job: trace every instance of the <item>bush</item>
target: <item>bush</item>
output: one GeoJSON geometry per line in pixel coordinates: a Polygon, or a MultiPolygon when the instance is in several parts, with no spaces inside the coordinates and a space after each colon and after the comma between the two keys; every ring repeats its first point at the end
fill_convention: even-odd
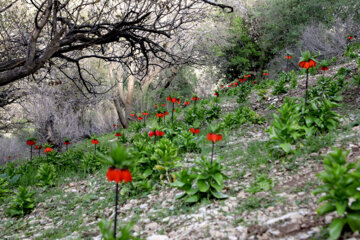
{"type": "Polygon", "coordinates": [[[222,173],[222,166],[219,161],[214,161],[212,164],[211,161],[207,159],[203,156],[201,156],[201,159],[194,162],[198,165],[198,167],[194,167],[189,171],[185,169],[180,172],[176,173],[176,182],[172,183],[172,186],[184,191],[184,192],[176,196],[176,199],[180,199],[184,198],[186,203],[194,203],[203,200],[212,198],[221,199],[227,198],[227,196],[221,192],[224,186],[223,180],[227,177],[222,173]]]}
{"type": "Polygon", "coordinates": [[[82,170],[86,173],[93,173],[97,170],[101,168],[102,165],[100,161],[99,161],[94,153],[90,152],[91,153],[86,153],[83,157],[80,162],[80,166],[82,170]]]}
{"type": "Polygon", "coordinates": [[[5,199],[10,191],[10,189],[8,187],[8,183],[5,179],[5,178],[0,177],[0,203],[5,199]]]}
{"type": "Polygon", "coordinates": [[[313,193],[314,195],[323,194],[320,198],[318,202],[326,202],[316,210],[319,215],[324,215],[336,211],[340,217],[333,219],[331,224],[329,227],[330,239],[338,239],[345,226],[349,226],[353,232],[360,231],[360,193],[358,190],[360,187],[360,162],[356,163],[347,163],[346,158],[350,151],[344,151],[341,149],[334,149],[334,152],[329,153],[329,155],[324,157],[325,171],[318,174],[318,177],[322,180],[324,184],[317,188],[313,193]]]}
{"type": "Polygon", "coordinates": [[[135,237],[131,234],[131,230],[132,230],[134,224],[132,223],[130,223],[120,228],[121,229],[117,231],[117,235],[116,239],[114,237],[114,233],[112,229],[113,222],[112,221],[108,221],[104,219],[103,219],[98,223],[102,236],[102,238],[105,240],[141,240],[140,239],[135,237]]]}
{"type": "Polygon", "coordinates": [[[197,153],[201,152],[201,148],[199,147],[199,143],[202,139],[202,137],[198,135],[195,135],[195,136],[188,130],[183,130],[178,136],[174,138],[174,142],[177,146],[182,152],[197,152],[197,153]]]}
{"type": "Polygon", "coordinates": [[[287,93],[288,90],[285,85],[286,85],[286,83],[284,79],[279,78],[275,85],[274,86],[273,91],[273,95],[278,95],[283,93],[287,93]]]}
{"type": "Polygon", "coordinates": [[[53,180],[55,179],[56,175],[55,167],[51,164],[45,163],[46,164],[41,164],[37,172],[36,178],[38,182],[37,183],[38,186],[53,186],[54,184],[53,180]]]}
{"type": "Polygon", "coordinates": [[[10,208],[7,210],[7,214],[13,217],[18,216],[16,217],[21,217],[31,212],[35,207],[34,193],[30,191],[30,188],[26,188],[22,186],[20,186],[17,193],[16,194],[13,198],[10,204],[10,208]]]}

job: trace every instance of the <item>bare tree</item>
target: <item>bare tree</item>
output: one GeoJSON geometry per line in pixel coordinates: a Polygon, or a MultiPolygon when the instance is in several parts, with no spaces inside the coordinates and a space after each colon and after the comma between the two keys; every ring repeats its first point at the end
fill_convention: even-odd
{"type": "Polygon", "coordinates": [[[166,49],[166,39],[170,39],[173,33],[187,23],[196,20],[206,6],[215,6],[232,11],[231,7],[208,0],[197,0],[157,1],[147,0],[141,1],[123,0],[119,1],[111,0],[96,1],[90,0],[71,1],[67,0],[19,0],[1,7],[0,40],[0,87],[36,73],[41,69],[55,67],[62,71],[66,68],[72,67],[78,71],[80,81],[88,92],[95,92],[95,86],[88,79],[91,75],[82,65],[83,60],[89,58],[98,58],[107,61],[115,61],[127,66],[132,75],[141,73],[145,76],[154,59],[167,62],[171,59],[177,58],[166,49]],[[26,12],[21,6],[27,8],[26,12]]]}

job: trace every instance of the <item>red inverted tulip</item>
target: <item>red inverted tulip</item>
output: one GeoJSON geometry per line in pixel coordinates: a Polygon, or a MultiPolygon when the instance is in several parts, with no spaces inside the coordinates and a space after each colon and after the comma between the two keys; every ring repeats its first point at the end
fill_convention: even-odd
{"type": "Polygon", "coordinates": [[[159,106],[155,104],[154,107],[158,107],[159,106]]]}
{"type": "Polygon", "coordinates": [[[36,145],[35,148],[37,150],[42,149],[42,145],[36,145]]]}
{"type": "Polygon", "coordinates": [[[169,95],[167,98],[167,101],[171,101],[171,97],[169,95]]]}
{"type": "Polygon", "coordinates": [[[287,55],[286,58],[288,59],[292,59],[292,56],[291,55],[287,55]]]}
{"type": "Polygon", "coordinates": [[[154,131],[149,131],[148,134],[149,137],[153,137],[155,133],[154,131]]]}
{"type": "Polygon", "coordinates": [[[120,133],[116,133],[115,136],[118,137],[122,136],[122,134],[120,133]]]}
{"type": "Polygon", "coordinates": [[[138,120],[142,120],[143,118],[144,117],[138,116],[137,115],[138,120]]]}
{"type": "Polygon", "coordinates": [[[192,97],[193,102],[194,101],[198,101],[200,99],[197,97],[192,97]]]}
{"type": "Polygon", "coordinates": [[[161,136],[161,138],[164,134],[164,132],[162,131],[156,130],[155,133],[156,136],[161,136]]]}
{"type": "Polygon", "coordinates": [[[145,112],[141,113],[145,116],[149,115],[149,113],[145,112]]]}
{"type": "Polygon", "coordinates": [[[31,140],[28,140],[26,143],[26,144],[31,146],[34,145],[35,145],[35,141],[31,140]]]}
{"type": "Polygon", "coordinates": [[[130,116],[135,116],[135,114],[133,113],[131,113],[130,116]]]}
{"type": "Polygon", "coordinates": [[[111,166],[108,170],[106,175],[109,182],[114,181],[117,183],[122,182],[130,182],[132,181],[132,177],[130,171],[127,169],[120,169],[112,167],[111,166]]]}
{"type": "Polygon", "coordinates": [[[222,85],[219,87],[224,88],[224,86],[222,85]]]}
{"type": "Polygon", "coordinates": [[[168,115],[169,114],[166,110],[164,113],[164,115],[168,115]]]}
{"type": "Polygon", "coordinates": [[[323,66],[319,68],[321,69],[319,70],[325,71],[329,70],[329,68],[325,66],[323,66]]]}
{"type": "Polygon", "coordinates": [[[268,76],[270,74],[268,72],[264,72],[263,75],[264,76],[268,76]]]}
{"type": "Polygon", "coordinates": [[[99,144],[99,141],[96,139],[92,139],[91,142],[91,144],[99,144]]]}
{"type": "Polygon", "coordinates": [[[48,147],[46,148],[45,148],[44,152],[47,153],[52,152],[54,150],[52,148],[48,147]]]}
{"type": "Polygon", "coordinates": [[[8,156],[8,159],[11,159],[11,156],[8,156]]]}
{"type": "Polygon", "coordinates": [[[70,143],[70,141],[66,141],[65,140],[64,145],[69,145],[70,143]]]}
{"type": "Polygon", "coordinates": [[[350,40],[354,38],[352,36],[348,36],[349,41],[350,40]]]}
{"type": "Polygon", "coordinates": [[[207,140],[214,142],[214,143],[218,141],[223,140],[222,135],[220,134],[208,133],[207,138],[207,140]]]}
{"type": "Polygon", "coordinates": [[[301,61],[299,64],[300,67],[303,68],[308,69],[312,67],[316,67],[317,63],[313,60],[312,59],[308,61],[301,61]]]}
{"type": "Polygon", "coordinates": [[[163,107],[167,105],[166,104],[162,104],[163,107]]]}
{"type": "Polygon", "coordinates": [[[213,94],[217,97],[219,97],[219,93],[214,92],[216,93],[213,94]]]}

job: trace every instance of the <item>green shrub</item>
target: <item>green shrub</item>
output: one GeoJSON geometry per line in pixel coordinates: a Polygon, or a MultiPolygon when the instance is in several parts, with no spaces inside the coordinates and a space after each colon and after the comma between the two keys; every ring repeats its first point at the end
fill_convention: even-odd
{"type": "Polygon", "coordinates": [[[283,79],[278,79],[278,80],[274,86],[273,91],[273,95],[278,95],[283,93],[287,93],[288,89],[287,89],[285,80],[283,79]]]}
{"type": "Polygon", "coordinates": [[[292,145],[296,144],[297,140],[302,138],[305,134],[305,130],[303,126],[300,125],[301,115],[300,110],[300,106],[292,99],[286,98],[281,108],[277,110],[278,114],[274,113],[273,116],[274,120],[268,131],[270,134],[270,140],[268,144],[270,152],[274,154],[281,154],[283,153],[288,154],[293,152],[292,145]]]}
{"type": "Polygon", "coordinates": [[[200,201],[204,199],[208,199],[212,198],[221,199],[227,198],[227,195],[223,194],[222,190],[224,186],[224,178],[227,178],[222,172],[222,165],[217,160],[212,163],[207,159],[202,155],[200,160],[196,160],[195,162],[197,166],[190,169],[190,171],[185,169],[180,172],[176,173],[176,181],[171,185],[184,192],[176,196],[177,199],[181,199],[184,198],[185,202],[190,203],[194,203],[200,201]]]}
{"type": "Polygon", "coordinates": [[[341,93],[343,89],[343,83],[336,81],[331,77],[327,77],[321,76],[318,80],[316,86],[311,87],[309,90],[309,99],[319,98],[317,97],[325,98],[336,101],[341,101],[342,99],[341,93]]]}
{"type": "Polygon", "coordinates": [[[246,107],[241,107],[237,109],[235,113],[228,113],[220,124],[220,127],[223,128],[233,129],[239,126],[248,122],[255,124],[260,124],[264,123],[264,118],[259,116],[256,112],[250,109],[249,107],[245,106],[246,107]]]}
{"type": "Polygon", "coordinates": [[[257,175],[256,179],[253,184],[251,184],[247,191],[253,194],[257,193],[258,192],[267,191],[272,190],[272,189],[274,186],[274,184],[271,178],[269,178],[266,174],[262,174],[258,176],[257,175]]]}
{"type": "Polygon", "coordinates": [[[20,186],[17,193],[16,194],[13,198],[10,204],[10,208],[7,210],[7,214],[13,217],[21,217],[31,212],[35,207],[34,193],[30,191],[30,188],[26,188],[22,186],[20,186]]]}
{"type": "Polygon", "coordinates": [[[195,136],[188,130],[183,130],[179,135],[174,138],[174,142],[179,149],[180,151],[185,152],[197,152],[197,153],[201,152],[201,148],[199,146],[200,141],[201,143],[202,137],[203,136],[195,135],[195,136]]]}
{"type": "Polygon", "coordinates": [[[184,120],[186,124],[190,125],[194,125],[196,121],[203,122],[205,118],[205,108],[201,107],[198,107],[194,106],[190,108],[188,108],[189,110],[185,112],[185,116],[184,120]]]}
{"type": "Polygon", "coordinates": [[[10,189],[8,187],[9,184],[8,183],[5,179],[5,178],[0,177],[0,203],[5,199],[10,191],[10,189]]]}
{"type": "Polygon", "coordinates": [[[209,108],[205,110],[205,120],[209,122],[212,122],[214,120],[219,119],[221,112],[221,108],[219,104],[212,102],[211,101],[209,108]]]}
{"type": "Polygon", "coordinates": [[[340,121],[339,118],[342,117],[331,109],[339,106],[340,105],[327,99],[320,99],[316,98],[309,101],[302,112],[303,125],[306,126],[308,132],[312,135],[319,133],[325,133],[334,130],[338,127],[340,121]]]}
{"type": "Polygon", "coordinates": [[[313,193],[314,195],[323,194],[320,198],[318,202],[326,202],[316,210],[319,215],[324,215],[336,211],[340,217],[333,219],[331,224],[329,227],[330,239],[338,239],[345,226],[348,225],[353,232],[360,231],[360,191],[357,189],[360,189],[360,162],[356,163],[347,163],[346,158],[349,152],[341,149],[334,149],[334,152],[328,153],[330,154],[324,157],[324,161],[325,171],[318,174],[318,177],[322,180],[324,184],[317,188],[313,193]]]}
{"type": "MultiPolygon", "coordinates": [[[[95,154],[91,152],[84,154],[83,158],[80,161],[80,166],[82,170],[86,173],[93,173],[97,170],[101,168],[102,164],[101,163],[97,158],[95,154]]],[[[101,152],[102,154],[102,151],[98,151],[101,152]]]]}
{"type": "Polygon", "coordinates": [[[171,182],[170,175],[169,177],[169,172],[180,165],[177,163],[180,159],[178,156],[178,150],[170,140],[165,138],[163,138],[155,144],[154,152],[151,157],[151,160],[155,160],[158,164],[154,168],[160,171],[164,171],[168,181],[171,182]]]}
{"type": "Polygon", "coordinates": [[[102,238],[105,240],[136,240],[140,240],[140,239],[133,236],[131,232],[132,229],[134,224],[132,223],[130,223],[120,228],[120,230],[117,230],[117,235],[116,239],[114,237],[114,233],[112,228],[113,224],[113,222],[112,221],[108,221],[104,219],[103,219],[98,223],[102,236],[102,238]]]}
{"type": "Polygon", "coordinates": [[[55,179],[56,175],[55,167],[51,164],[46,163],[42,164],[41,164],[37,172],[36,178],[38,182],[37,183],[38,186],[53,186],[54,184],[53,180],[55,179]]]}

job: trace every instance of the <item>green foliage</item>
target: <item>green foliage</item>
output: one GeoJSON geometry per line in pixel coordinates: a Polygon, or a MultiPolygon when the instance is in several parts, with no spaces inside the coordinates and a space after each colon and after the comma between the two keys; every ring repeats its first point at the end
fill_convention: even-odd
{"type": "Polygon", "coordinates": [[[204,120],[205,116],[205,108],[201,107],[198,107],[194,106],[190,108],[187,109],[189,110],[185,112],[185,116],[184,120],[186,124],[190,125],[194,125],[197,121],[200,122],[201,122],[204,120]]]}
{"type": "Polygon", "coordinates": [[[325,98],[336,101],[341,101],[342,99],[341,93],[343,88],[343,84],[339,83],[339,81],[334,81],[333,78],[329,77],[321,76],[318,80],[316,86],[311,87],[309,90],[309,99],[317,98],[318,97],[325,98]]]}
{"type": "Polygon", "coordinates": [[[21,217],[31,212],[35,207],[35,201],[33,197],[34,193],[30,191],[30,188],[26,188],[22,186],[20,186],[17,193],[16,194],[13,198],[10,204],[10,208],[7,210],[7,214],[13,217],[21,217]]]}
{"type": "Polygon", "coordinates": [[[131,232],[131,231],[133,227],[134,223],[132,222],[124,226],[119,229],[117,229],[117,235],[116,239],[114,237],[113,227],[112,229],[113,222],[112,221],[108,221],[104,219],[103,219],[98,223],[102,236],[103,240],[139,240],[139,238],[134,237],[131,232]]]}
{"type": "Polygon", "coordinates": [[[221,112],[221,108],[219,104],[212,102],[209,105],[209,109],[208,107],[205,111],[205,120],[208,122],[212,122],[214,120],[219,119],[221,112]]]}
{"type": "Polygon", "coordinates": [[[266,174],[262,174],[258,176],[257,175],[255,182],[246,190],[249,192],[253,194],[257,193],[258,192],[267,191],[272,190],[272,189],[274,186],[274,184],[271,178],[269,178],[266,174]]]}
{"type": "Polygon", "coordinates": [[[273,95],[278,95],[283,93],[287,93],[288,89],[287,89],[285,80],[283,79],[278,79],[275,84],[273,90],[273,95]]]}
{"type": "Polygon", "coordinates": [[[259,116],[256,112],[250,109],[249,107],[245,106],[246,107],[241,107],[237,109],[235,113],[228,113],[220,124],[220,127],[223,128],[233,129],[239,126],[248,122],[255,124],[260,124],[264,123],[264,118],[259,116]]]}
{"type": "Polygon", "coordinates": [[[214,161],[212,164],[211,161],[207,159],[203,156],[201,156],[201,159],[196,161],[197,166],[191,168],[190,171],[184,169],[180,172],[176,173],[176,181],[171,184],[173,186],[184,192],[176,196],[177,199],[181,199],[184,198],[185,202],[190,203],[194,203],[200,201],[204,199],[208,199],[212,198],[221,199],[227,198],[227,196],[221,192],[224,186],[224,178],[227,178],[222,172],[222,167],[219,161],[214,161]]]}
{"type": "Polygon", "coordinates": [[[145,125],[142,120],[141,122],[135,121],[131,121],[129,126],[129,130],[135,132],[140,132],[145,126],[145,125]]]}
{"type": "Polygon", "coordinates": [[[217,55],[225,60],[226,64],[225,73],[228,79],[235,79],[239,77],[243,72],[256,70],[261,65],[268,59],[263,56],[260,48],[254,40],[251,35],[247,25],[243,22],[242,18],[235,16],[231,18],[231,22],[230,37],[228,41],[231,43],[227,46],[219,46],[217,50],[217,55]]]}
{"type": "Polygon", "coordinates": [[[270,134],[270,140],[268,146],[270,146],[270,152],[272,153],[281,154],[282,152],[286,154],[292,153],[293,151],[292,145],[296,143],[298,139],[302,138],[305,134],[305,130],[303,126],[300,125],[301,116],[300,111],[300,106],[292,99],[286,98],[281,108],[276,111],[279,112],[272,115],[274,119],[273,124],[268,131],[270,134]]]}
{"type": "Polygon", "coordinates": [[[251,87],[249,82],[241,84],[236,88],[237,103],[240,104],[245,103],[248,99],[248,97],[251,92],[251,87]]]}
{"type": "Polygon", "coordinates": [[[195,136],[188,130],[183,130],[179,135],[174,138],[174,142],[179,149],[180,151],[185,152],[197,152],[197,153],[201,152],[201,148],[199,146],[200,141],[201,143],[202,137],[203,136],[195,135],[195,136]]]}
{"type": "Polygon", "coordinates": [[[329,131],[334,130],[338,127],[340,121],[339,118],[342,117],[331,109],[339,106],[340,105],[327,99],[320,100],[316,98],[309,101],[302,112],[302,116],[307,132],[313,135],[319,133],[324,133],[329,131]]]}
{"type": "Polygon", "coordinates": [[[340,217],[333,220],[329,228],[330,239],[337,239],[339,238],[344,227],[348,225],[353,232],[360,231],[360,193],[358,190],[360,187],[360,161],[357,163],[347,163],[346,158],[349,152],[341,149],[334,149],[334,152],[332,152],[328,155],[324,157],[324,163],[325,171],[318,174],[318,177],[322,180],[324,184],[317,188],[313,193],[314,195],[322,194],[318,202],[326,202],[316,210],[319,215],[324,215],[336,211],[340,217]]]}
{"type": "Polygon", "coordinates": [[[10,188],[9,190],[8,185],[9,185],[5,178],[0,177],[0,203],[5,199],[10,191],[10,188]]]}
{"type": "Polygon", "coordinates": [[[99,159],[100,161],[109,166],[112,166],[121,169],[128,169],[133,165],[133,161],[132,157],[129,153],[128,149],[124,146],[121,145],[117,143],[112,145],[110,150],[108,154],[98,153],[99,159]]]}
{"type": "Polygon", "coordinates": [[[170,140],[165,138],[163,138],[155,144],[154,152],[151,157],[151,160],[155,160],[158,164],[154,168],[160,171],[165,171],[168,181],[171,182],[170,175],[169,177],[169,172],[176,167],[180,165],[177,163],[180,159],[178,156],[178,150],[170,140]]]}
{"type": "Polygon", "coordinates": [[[38,186],[53,186],[54,184],[53,180],[56,178],[56,173],[55,168],[52,164],[46,163],[42,164],[41,164],[37,172],[36,178],[38,182],[37,183],[38,186]]]}
{"type": "MultiPolygon", "coordinates": [[[[85,173],[93,173],[97,170],[100,169],[102,164],[101,163],[97,158],[95,154],[93,152],[89,152],[89,153],[84,154],[83,158],[81,159],[80,164],[81,167],[85,173]]],[[[99,155],[99,152],[98,153],[99,155]]]]}

